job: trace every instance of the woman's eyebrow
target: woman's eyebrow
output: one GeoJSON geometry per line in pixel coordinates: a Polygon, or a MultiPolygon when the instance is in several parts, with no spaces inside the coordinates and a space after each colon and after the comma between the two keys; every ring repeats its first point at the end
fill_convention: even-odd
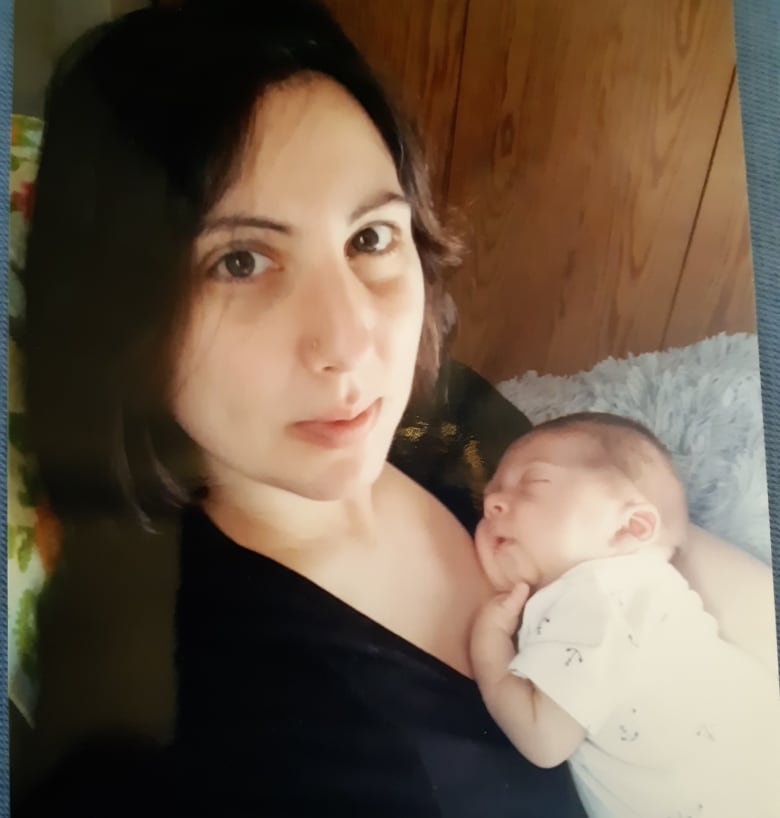
{"type": "MultiPolygon", "coordinates": [[[[257,230],[270,230],[287,235],[294,232],[292,227],[288,224],[259,216],[247,216],[239,214],[229,216],[222,216],[204,221],[200,233],[212,233],[218,230],[230,230],[239,227],[253,227],[257,230]]],[[[370,212],[393,202],[408,205],[409,201],[403,194],[393,190],[383,190],[372,196],[353,210],[349,217],[350,224],[370,212]]]]}
{"type": "Polygon", "coordinates": [[[266,218],[237,214],[235,215],[229,215],[205,220],[200,231],[201,235],[219,230],[246,227],[265,230],[271,230],[288,235],[293,232],[292,226],[266,218]]]}
{"type": "Polygon", "coordinates": [[[391,203],[399,203],[409,205],[409,200],[401,193],[394,191],[381,191],[369,198],[353,210],[349,218],[350,223],[353,223],[368,213],[385,205],[391,203]]]}
{"type": "MultiPolygon", "coordinates": [[[[251,227],[255,229],[270,230],[287,235],[293,234],[294,230],[290,225],[267,218],[238,214],[206,219],[200,231],[201,235],[220,230],[251,227]]],[[[356,207],[349,216],[349,222],[353,223],[369,212],[391,203],[399,203],[409,205],[409,201],[403,194],[393,191],[380,191],[356,207]]]]}

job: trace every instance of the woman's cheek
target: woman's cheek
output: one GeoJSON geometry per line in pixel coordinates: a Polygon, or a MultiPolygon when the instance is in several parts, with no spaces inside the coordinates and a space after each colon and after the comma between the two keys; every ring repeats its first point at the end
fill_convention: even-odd
{"type": "Polygon", "coordinates": [[[389,294],[383,308],[383,316],[385,344],[400,353],[399,363],[414,369],[422,331],[425,306],[425,296],[421,271],[418,275],[411,275],[405,278],[394,292],[389,294]]]}

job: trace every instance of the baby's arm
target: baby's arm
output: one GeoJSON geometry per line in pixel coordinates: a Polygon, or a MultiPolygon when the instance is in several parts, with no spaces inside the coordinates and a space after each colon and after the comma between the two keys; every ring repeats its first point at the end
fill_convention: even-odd
{"type": "Polygon", "coordinates": [[[518,585],[512,593],[499,596],[485,605],[477,618],[472,632],[471,649],[474,674],[489,713],[517,749],[530,761],[540,767],[554,767],[568,759],[585,737],[585,732],[581,725],[526,679],[514,675],[507,670],[515,654],[513,636],[517,629],[518,619],[529,593],[528,585],[518,585]]]}
{"type": "Polygon", "coordinates": [[[736,547],[717,538],[697,526],[690,526],[690,537],[674,557],[673,564],[687,580],[692,589],[698,593],[705,608],[719,623],[721,636],[757,659],[775,676],[778,672],[773,584],[772,575],[767,566],[736,547]]]}

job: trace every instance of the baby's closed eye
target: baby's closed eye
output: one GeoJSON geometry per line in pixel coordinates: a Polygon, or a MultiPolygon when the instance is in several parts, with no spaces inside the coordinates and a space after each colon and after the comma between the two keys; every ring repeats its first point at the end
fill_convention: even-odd
{"type": "Polygon", "coordinates": [[[546,472],[532,470],[522,474],[521,483],[526,484],[547,484],[551,483],[551,478],[546,472]]]}

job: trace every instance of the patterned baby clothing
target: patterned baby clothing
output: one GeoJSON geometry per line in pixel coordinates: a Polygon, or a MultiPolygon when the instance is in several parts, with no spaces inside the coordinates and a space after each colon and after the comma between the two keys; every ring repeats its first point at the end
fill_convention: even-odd
{"type": "Polygon", "coordinates": [[[719,637],[715,620],[703,610],[701,599],[673,567],[656,555],[646,553],[595,560],[580,564],[528,599],[518,637],[518,653],[510,665],[511,672],[530,681],[586,729],[586,739],[568,760],[584,805],[592,818],[733,818],[738,815],[775,818],[780,808],[780,696],[776,679],[749,656],[719,637]]]}

